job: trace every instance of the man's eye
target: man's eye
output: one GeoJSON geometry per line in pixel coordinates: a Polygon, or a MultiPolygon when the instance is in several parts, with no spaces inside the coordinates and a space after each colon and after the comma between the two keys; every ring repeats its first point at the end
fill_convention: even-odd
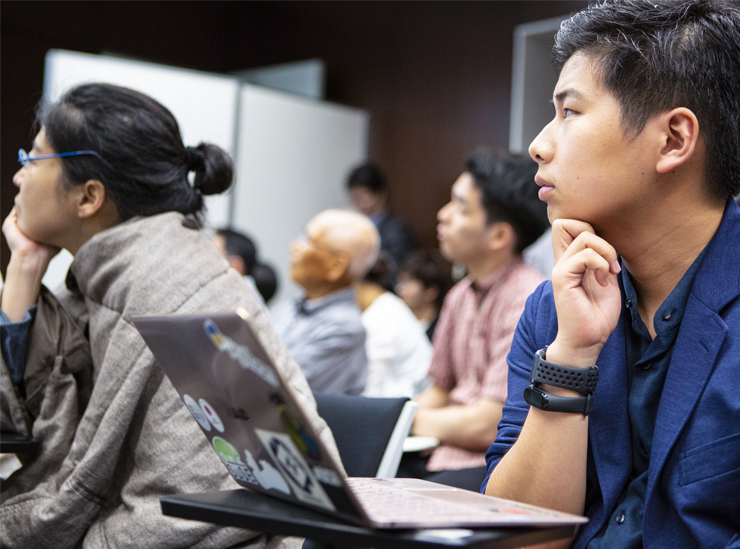
{"type": "Polygon", "coordinates": [[[563,117],[566,118],[574,114],[576,112],[568,108],[564,108],[563,111],[563,117]]]}

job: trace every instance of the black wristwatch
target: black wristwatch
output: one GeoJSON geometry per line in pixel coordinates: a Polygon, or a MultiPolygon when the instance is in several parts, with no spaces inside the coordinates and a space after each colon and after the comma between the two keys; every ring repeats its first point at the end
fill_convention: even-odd
{"type": "Polygon", "coordinates": [[[554,395],[545,391],[534,384],[531,384],[524,389],[524,400],[533,407],[546,411],[573,413],[581,413],[586,416],[589,414],[593,406],[593,397],[591,393],[583,397],[566,397],[554,395]]]}
{"type": "Polygon", "coordinates": [[[530,377],[531,384],[545,384],[572,390],[580,393],[584,395],[592,394],[595,390],[599,375],[598,367],[594,365],[586,368],[572,368],[545,361],[546,348],[537,351],[534,356],[530,377]]]}
{"type": "Polygon", "coordinates": [[[598,379],[598,368],[594,366],[583,368],[572,368],[551,363],[545,360],[546,347],[537,351],[534,356],[530,379],[531,384],[524,389],[524,400],[530,405],[542,410],[558,412],[589,414],[593,406],[593,395],[598,379]],[[542,383],[575,391],[585,395],[584,397],[565,397],[551,394],[541,388],[542,383]]]}

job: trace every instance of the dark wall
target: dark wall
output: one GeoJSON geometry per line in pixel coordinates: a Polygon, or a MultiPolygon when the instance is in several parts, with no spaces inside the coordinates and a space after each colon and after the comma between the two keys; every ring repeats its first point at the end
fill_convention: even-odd
{"type": "MultiPolygon", "coordinates": [[[[513,29],[518,24],[570,13],[587,5],[582,1],[442,2],[12,2],[0,2],[0,178],[0,212],[3,220],[11,208],[16,190],[11,181],[16,168],[17,149],[30,147],[34,108],[42,93],[44,58],[47,49],[58,48],[93,53],[108,53],[212,72],[223,72],[318,57],[328,63],[327,100],[366,109],[370,114],[370,158],[378,162],[389,177],[392,210],[409,221],[423,246],[435,246],[435,213],[446,201],[452,183],[460,172],[466,155],[479,145],[504,149],[508,144],[513,29]]],[[[1,266],[4,270],[9,256],[3,240],[1,266]]]]}

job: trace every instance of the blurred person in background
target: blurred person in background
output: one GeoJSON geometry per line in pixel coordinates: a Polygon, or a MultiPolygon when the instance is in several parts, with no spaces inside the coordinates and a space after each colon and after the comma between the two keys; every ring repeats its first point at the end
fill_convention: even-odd
{"type": "Polygon", "coordinates": [[[381,251],[387,252],[393,260],[393,264],[389,266],[391,270],[391,283],[394,283],[398,267],[402,263],[406,256],[414,248],[414,239],[412,231],[404,221],[391,215],[388,209],[388,189],[385,176],[378,167],[370,163],[366,163],[353,169],[347,180],[347,187],[353,207],[371,219],[377,228],[381,242],[381,251]]]}
{"type": "Polygon", "coordinates": [[[257,248],[253,240],[245,234],[227,228],[217,229],[211,241],[216,248],[227,260],[230,266],[240,273],[244,279],[256,294],[263,304],[269,303],[277,290],[277,280],[274,270],[269,266],[259,261],[257,248]]]}
{"type": "Polygon", "coordinates": [[[362,312],[362,322],[367,332],[366,347],[369,371],[363,395],[375,397],[413,397],[428,386],[427,374],[433,349],[421,326],[407,305],[398,297],[386,289],[390,283],[390,272],[388,267],[392,260],[383,252],[357,288],[357,302],[362,312]]]}
{"type": "Polygon", "coordinates": [[[485,451],[495,436],[507,394],[507,357],[515,330],[527,298],[544,279],[538,272],[523,262],[522,251],[539,237],[548,226],[547,209],[538,197],[538,188],[534,181],[537,165],[528,157],[494,154],[481,150],[471,156],[464,171],[452,186],[451,201],[438,212],[438,236],[442,253],[448,260],[463,263],[469,274],[447,293],[436,330],[432,363],[429,372],[433,385],[416,398],[419,405],[412,429],[412,435],[435,437],[441,441],[420,473],[430,480],[478,491],[485,474],[485,451]]]}
{"type": "Polygon", "coordinates": [[[272,318],[275,328],[306,376],[313,392],[358,395],[364,389],[368,371],[365,347],[366,334],[355,299],[356,287],[377,259],[379,248],[379,237],[375,227],[366,216],[355,212],[340,210],[325,210],[309,221],[304,234],[291,244],[290,278],[303,289],[304,295],[296,300],[283,303],[273,310],[272,318]]]}
{"type": "Polygon", "coordinates": [[[400,268],[395,289],[396,293],[412,311],[424,330],[429,340],[432,341],[434,333],[445,296],[453,284],[451,274],[451,265],[438,250],[416,250],[411,253],[403,263],[400,268]]]}

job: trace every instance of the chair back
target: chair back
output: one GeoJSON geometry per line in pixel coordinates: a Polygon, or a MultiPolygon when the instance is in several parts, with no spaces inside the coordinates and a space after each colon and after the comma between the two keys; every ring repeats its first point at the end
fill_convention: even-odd
{"type": "Polygon", "coordinates": [[[375,398],[356,396],[325,394],[315,394],[317,404],[318,414],[326,421],[334,436],[345,470],[350,477],[378,477],[390,478],[395,477],[402,454],[403,443],[410,430],[417,404],[407,398],[375,398]]]}

